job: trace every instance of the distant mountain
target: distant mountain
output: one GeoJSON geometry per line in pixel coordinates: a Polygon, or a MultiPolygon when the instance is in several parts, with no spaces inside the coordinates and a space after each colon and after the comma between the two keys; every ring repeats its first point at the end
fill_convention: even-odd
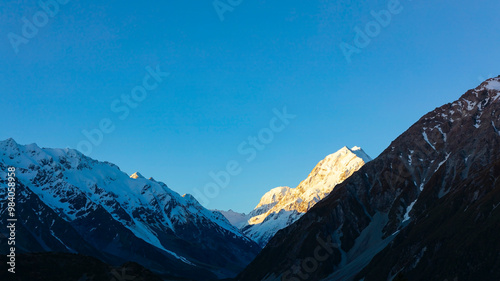
{"type": "Polygon", "coordinates": [[[379,280],[500,280],[500,199],[500,76],[486,81],[476,88],[468,91],[456,101],[442,106],[427,114],[400,136],[378,157],[364,166],[332,191],[325,199],[318,203],[297,221],[274,236],[256,258],[235,280],[241,281],[276,280],[361,280],[366,281],[379,280]]]}
{"type": "Polygon", "coordinates": [[[255,208],[246,218],[247,222],[240,227],[243,233],[256,241],[259,245],[264,246],[274,235],[279,230],[293,223],[318,202],[328,195],[334,188],[337,185],[342,182],[372,159],[361,148],[357,147],[350,148],[344,147],[320,161],[305,180],[300,183],[296,188],[282,187],[275,188],[266,193],[255,208]]]}
{"type": "Polygon", "coordinates": [[[245,224],[248,219],[248,215],[241,213],[236,212],[230,209],[231,210],[226,211],[220,210],[212,210],[215,212],[219,212],[234,226],[238,228],[245,224]]]}
{"type": "MultiPolygon", "coordinates": [[[[261,248],[228,222],[220,213],[210,211],[201,206],[191,195],[180,196],[163,183],[150,179],[146,179],[139,173],[129,176],[121,171],[116,165],[106,162],[99,162],[88,157],[75,150],[40,148],[35,144],[19,145],[12,139],[0,142],[0,194],[6,194],[7,167],[12,166],[16,168],[18,206],[17,211],[18,221],[17,232],[18,250],[23,253],[44,252],[76,253],[97,258],[111,265],[119,265],[129,261],[135,262],[157,273],[203,280],[234,276],[255,257],[261,248]]],[[[6,196],[2,195],[0,203],[0,217],[6,218],[6,196]]],[[[4,238],[0,238],[0,253],[7,253],[7,244],[4,238]]],[[[5,237],[7,229],[3,227],[0,231],[5,237]]]]}

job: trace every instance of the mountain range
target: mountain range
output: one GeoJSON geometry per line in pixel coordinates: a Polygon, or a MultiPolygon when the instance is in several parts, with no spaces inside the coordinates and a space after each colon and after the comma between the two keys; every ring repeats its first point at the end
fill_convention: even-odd
{"type": "Polygon", "coordinates": [[[350,148],[344,147],[342,149],[328,156],[317,164],[305,180],[300,183],[296,188],[285,187],[277,187],[264,194],[255,208],[247,215],[228,212],[223,213],[229,221],[233,220],[232,224],[239,228],[246,235],[251,238],[263,247],[274,235],[279,230],[290,225],[297,220],[318,202],[328,195],[334,188],[337,185],[349,177],[371,159],[361,148],[357,147],[350,148]]]}
{"type": "MultiPolygon", "coordinates": [[[[11,139],[0,142],[0,218],[7,218],[7,167],[16,167],[16,249],[22,274],[15,280],[44,280],[42,276],[56,280],[113,280],[118,272],[125,272],[134,280],[174,280],[297,281],[454,280],[500,280],[500,181],[500,76],[488,80],[468,91],[457,100],[439,107],[425,115],[391,143],[379,156],[372,160],[360,147],[344,148],[324,158],[296,188],[278,187],[267,192],[249,214],[205,209],[191,194],[180,195],[165,184],[137,173],[128,176],[112,163],[96,161],[73,149],[40,148],[36,144],[22,145],[11,139]]],[[[6,263],[8,228],[0,228],[0,279],[6,279],[6,263]]]]}
{"type": "MultiPolygon", "coordinates": [[[[185,277],[197,280],[207,280],[234,276],[255,257],[261,248],[228,222],[220,213],[207,210],[190,195],[182,196],[172,190],[164,183],[144,178],[139,172],[129,176],[112,163],[95,161],[75,150],[40,148],[35,144],[21,145],[10,139],[0,142],[0,181],[2,193],[6,193],[7,167],[16,167],[17,195],[17,219],[17,249],[22,253],[45,252],[76,253],[95,257],[113,266],[132,261],[160,274],[185,277]]],[[[7,253],[7,228],[1,228],[0,253],[7,253]]],[[[0,205],[0,216],[6,218],[7,200],[1,200],[0,205]]]]}
{"type": "Polygon", "coordinates": [[[439,107],[425,115],[395,140],[377,157],[336,187],[326,198],[318,203],[292,225],[279,231],[253,261],[235,280],[243,281],[268,280],[364,280],[500,280],[500,207],[500,76],[486,81],[476,88],[468,91],[457,100],[439,107]]]}

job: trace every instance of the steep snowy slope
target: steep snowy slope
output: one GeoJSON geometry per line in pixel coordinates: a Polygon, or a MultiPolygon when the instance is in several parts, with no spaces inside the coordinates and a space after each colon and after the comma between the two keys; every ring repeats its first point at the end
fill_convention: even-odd
{"type": "MultiPolygon", "coordinates": [[[[137,173],[129,177],[113,164],[93,160],[74,150],[40,148],[36,145],[19,145],[12,138],[0,143],[0,179],[5,180],[8,166],[16,167],[16,174],[19,185],[19,222],[30,236],[26,238],[29,246],[23,251],[63,251],[81,253],[94,256],[111,263],[126,261],[135,261],[155,271],[201,279],[232,276],[251,260],[259,250],[258,246],[227,221],[220,213],[207,210],[190,195],[181,196],[162,183],[147,179],[137,173]]],[[[6,201],[1,201],[0,215],[4,215],[6,201]]],[[[2,183],[1,188],[5,192],[6,185],[2,183]]]]}
{"type": "Polygon", "coordinates": [[[328,195],[336,186],[362,167],[366,163],[372,159],[360,148],[355,146],[351,149],[345,147],[334,153],[328,156],[317,164],[308,177],[295,188],[283,187],[278,187],[271,190],[264,195],[254,210],[249,214],[247,223],[241,227],[242,231],[261,245],[264,246],[277,231],[293,223],[318,202],[328,195]]]}

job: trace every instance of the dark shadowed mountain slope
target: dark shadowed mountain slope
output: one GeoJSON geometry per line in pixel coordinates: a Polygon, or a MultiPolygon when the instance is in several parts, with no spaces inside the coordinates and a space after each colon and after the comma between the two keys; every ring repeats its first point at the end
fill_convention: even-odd
{"type": "MultiPolygon", "coordinates": [[[[429,198],[427,210],[419,210],[427,206],[415,205],[415,212],[421,212],[410,225],[401,231],[391,244],[376,256],[365,270],[358,275],[358,279],[371,280],[383,280],[398,273],[410,280],[476,280],[500,280],[500,240],[498,235],[500,231],[500,197],[500,160],[478,172],[474,173],[446,196],[439,199],[439,194],[431,191],[421,195],[422,202],[429,198]]],[[[438,181],[440,176],[435,176],[438,181]]]]}
{"type": "Polygon", "coordinates": [[[498,162],[500,158],[500,76],[484,82],[477,88],[469,91],[456,101],[438,108],[427,114],[400,136],[376,159],[367,164],[345,181],[294,224],[278,232],[256,258],[236,279],[244,280],[390,280],[398,274],[410,280],[500,280],[499,258],[500,248],[494,237],[498,234],[499,210],[498,162]]]}
{"type": "Polygon", "coordinates": [[[124,281],[128,280],[141,281],[166,281],[170,280],[183,281],[189,281],[173,277],[165,276],[160,277],[136,263],[126,263],[121,266],[110,266],[95,258],[90,257],[77,254],[61,253],[38,253],[34,254],[22,254],[17,257],[16,273],[12,274],[7,271],[7,256],[0,257],[0,280],[19,281],[74,281],[124,281]]]}

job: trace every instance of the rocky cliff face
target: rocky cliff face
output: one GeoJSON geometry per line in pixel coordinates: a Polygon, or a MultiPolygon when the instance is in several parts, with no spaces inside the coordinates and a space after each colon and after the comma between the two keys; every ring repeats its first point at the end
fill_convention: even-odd
{"type": "Polygon", "coordinates": [[[442,106],[427,114],[398,138],[376,159],[367,164],[338,186],[323,200],[317,204],[295,223],[277,233],[258,256],[235,280],[391,280],[397,276],[411,280],[500,280],[500,245],[497,238],[500,222],[500,192],[499,188],[500,176],[500,76],[486,81],[475,89],[468,91],[456,101],[442,106]]]}
{"type": "Polygon", "coordinates": [[[248,216],[247,223],[241,227],[242,232],[264,247],[277,231],[293,223],[298,219],[318,202],[328,195],[338,184],[342,182],[362,167],[365,163],[370,161],[371,159],[360,147],[355,147],[351,149],[345,147],[334,153],[329,155],[317,164],[308,177],[295,188],[283,187],[278,187],[271,190],[264,195],[257,206],[248,216]]]}
{"type": "MultiPolygon", "coordinates": [[[[20,145],[11,139],[0,142],[0,185],[2,194],[6,192],[7,166],[16,167],[17,187],[18,249],[22,252],[57,252],[76,253],[95,257],[115,266],[128,261],[136,262],[153,271],[164,274],[182,276],[200,280],[234,276],[258,253],[260,247],[234,227],[219,213],[206,210],[190,195],[181,196],[162,183],[151,179],[146,179],[137,173],[129,177],[113,164],[95,161],[74,150],[40,148],[35,145],[20,145]]],[[[0,202],[0,217],[6,218],[6,195],[0,202]]],[[[7,253],[7,242],[1,238],[0,253],[7,253]]]]}

